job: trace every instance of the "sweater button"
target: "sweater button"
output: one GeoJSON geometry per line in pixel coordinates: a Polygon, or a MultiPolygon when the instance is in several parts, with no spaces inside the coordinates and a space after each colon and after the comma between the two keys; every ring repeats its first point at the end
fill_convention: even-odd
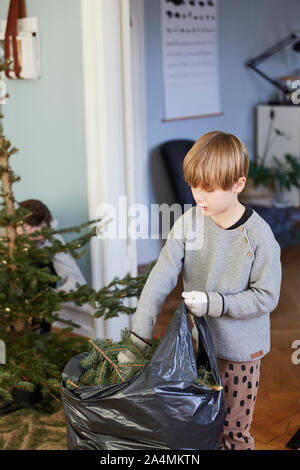
{"type": "Polygon", "coordinates": [[[252,256],[252,252],[248,252],[247,255],[250,259],[252,256]]]}
{"type": "Polygon", "coordinates": [[[243,241],[246,245],[248,241],[246,237],[244,237],[243,240],[243,241]]]}
{"type": "Polygon", "coordinates": [[[242,226],[238,229],[242,232],[244,231],[244,227],[242,226]]]}

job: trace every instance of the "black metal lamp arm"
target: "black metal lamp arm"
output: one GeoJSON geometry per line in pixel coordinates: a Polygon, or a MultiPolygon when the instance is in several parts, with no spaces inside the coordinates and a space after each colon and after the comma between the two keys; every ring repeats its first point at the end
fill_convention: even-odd
{"type": "Polygon", "coordinates": [[[297,31],[290,34],[285,38],[276,43],[271,47],[266,50],[262,53],[254,58],[247,61],[246,66],[252,69],[261,76],[268,81],[285,93],[289,93],[289,88],[285,85],[269,77],[263,72],[257,68],[257,65],[264,61],[284,48],[295,41],[295,39],[300,38],[300,32],[297,31]]]}
{"type": "Polygon", "coordinates": [[[263,72],[250,63],[248,66],[248,67],[252,69],[257,73],[263,77],[265,79],[271,83],[277,88],[281,90],[282,92],[287,93],[289,92],[289,88],[284,84],[277,81],[273,79],[268,76],[263,72]]]}

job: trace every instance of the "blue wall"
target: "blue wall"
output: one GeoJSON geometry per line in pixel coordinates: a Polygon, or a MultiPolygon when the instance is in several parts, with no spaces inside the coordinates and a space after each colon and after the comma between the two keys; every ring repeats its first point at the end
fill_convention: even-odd
{"type": "MultiPolygon", "coordinates": [[[[171,139],[187,138],[196,140],[204,133],[216,129],[234,133],[244,142],[252,159],[255,149],[255,107],[258,103],[267,102],[272,96],[275,89],[252,71],[246,68],[244,64],[247,59],[254,57],[293,31],[299,29],[300,5],[299,0],[219,0],[218,28],[219,32],[219,70],[222,116],[193,119],[171,122],[162,122],[164,114],[163,77],[161,43],[160,0],[144,0],[145,10],[145,31],[147,94],[147,146],[148,150],[147,161],[143,163],[148,175],[147,185],[137,187],[139,202],[145,202],[149,207],[151,203],[174,202],[174,196],[163,167],[160,160],[159,149],[160,144],[171,139]]],[[[273,77],[294,74],[296,69],[300,70],[300,55],[286,48],[261,65],[262,70],[273,77]]],[[[138,241],[138,255],[140,263],[147,262],[157,257],[162,246],[161,241],[138,241]]]]}
{"type": "MultiPolygon", "coordinates": [[[[11,164],[16,174],[21,176],[21,181],[14,185],[15,197],[18,201],[30,198],[40,199],[48,206],[54,217],[58,219],[60,229],[80,224],[88,220],[87,180],[86,173],[83,83],[80,0],[29,0],[27,4],[27,16],[37,16],[39,23],[41,50],[41,80],[6,80],[7,88],[11,97],[3,107],[5,134],[20,151],[17,155],[12,157],[11,164]]],[[[90,262],[89,252],[77,261],[88,282],[90,282],[90,262]]],[[[1,0],[0,18],[5,19],[8,12],[9,0],[1,0]]],[[[78,235],[64,235],[65,241],[78,235]]]]}

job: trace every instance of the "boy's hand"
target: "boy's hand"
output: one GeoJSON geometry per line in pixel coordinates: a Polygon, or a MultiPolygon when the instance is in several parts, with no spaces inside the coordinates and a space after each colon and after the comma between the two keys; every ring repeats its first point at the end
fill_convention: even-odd
{"type": "Polygon", "coordinates": [[[184,292],[183,291],[182,296],[184,299],[185,304],[190,313],[197,317],[200,317],[206,314],[207,308],[207,294],[204,292],[196,291],[192,291],[190,292],[184,292]]]}
{"type": "MultiPolygon", "coordinates": [[[[130,338],[133,344],[139,348],[145,356],[147,356],[151,349],[150,342],[150,340],[145,340],[139,337],[135,336],[135,334],[131,332],[130,338]]],[[[118,359],[118,363],[121,364],[126,364],[134,362],[136,359],[134,355],[129,351],[124,351],[126,352],[120,352],[117,357],[118,359]]]]}

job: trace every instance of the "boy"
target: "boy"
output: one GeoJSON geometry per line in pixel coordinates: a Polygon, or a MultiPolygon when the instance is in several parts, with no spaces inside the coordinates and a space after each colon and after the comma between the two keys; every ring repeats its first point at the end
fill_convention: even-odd
{"type": "MultiPolygon", "coordinates": [[[[270,350],[270,330],[269,315],[276,307],[279,301],[281,277],[280,248],[268,224],[253,210],[238,201],[238,195],[244,188],[249,168],[249,158],[246,148],[238,138],[230,134],[214,131],[203,135],[186,155],[183,166],[185,179],[190,186],[197,205],[181,216],[175,223],[169,235],[188,213],[195,220],[198,213],[202,214],[204,242],[201,249],[194,251],[186,249],[186,238],[169,237],[147,280],[139,300],[131,337],[134,342],[148,349],[155,322],[166,297],[176,286],[178,276],[183,266],[184,301],[190,313],[195,316],[204,316],[211,332],[219,363],[227,413],[220,444],[221,449],[241,450],[254,449],[254,442],[250,429],[259,380],[260,361],[270,350]]],[[[121,362],[127,358],[120,357],[121,362]]]]}
{"type": "MultiPolygon", "coordinates": [[[[53,262],[49,266],[52,273],[62,278],[63,284],[56,289],[59,291],[61,290],[67,292],[76,289],[76,283],[83,285],[86,281],[74,259],[70,254],[61,252],[54,255],[53,262]]],[[[25,229],[29,235],[37,231],[41,230],[43,226],[47,226],[56,229],[58,224],[57,220],[53,218],[50,211],[46,205],[39,200],[31,199],[20,202],[19,206],[28,210],[32,213],[26,218],[25,229]]],[[[34,239],[40,241],[40,247],[45,246],[51,242],[42,239],[42,235],[37,237],[35,235],[34,239]]],[[[23,229],[21,225],[16,228],[18,235],[23,234],[23,229]]],[[[55,237],[64,244],[64,241],[60,234],[54,234],[55,237]]]]}
{"type": "MultiPolygon", "coordinates": [[[[62,279],[62,284],[58,288],[55,282],[49,285],[58,291],[63,291],[68,292],[76,289],[76,284],[85,285],[86,281],[74,259],[69,253],[60,252],[55,254],[51,263],[47,264],[39,263],[38,267],[42,268],[46,266],[49,267],[51,274],[58,276],[62,279]]],[[[47,226],[56,229],[58,224],[57,220],[53,218],[50,211],[46,205],[39,200],[31,199],[20,202],[19,206],[26,209],[32,213],[26,217],[25,229],[28,235],[41,230],[43,226],[47,226]]],[[[36,332],[40,334],[46,333],[50,331],[51,325],[43,320],[36,332]]],[[[49,245],[51,241],[43,240],[42,234],[38,237],[34,236],[34,240],[39,240],[39,244],[40,248],[49,245]]],[[[21,235],[23,232],[23,227],[19,225],[16,228],[17,235],[21,235]]],[[[64,244],[64,241],[60,234],[55,234],[54,237],[55,237],[64,244]]]]}

